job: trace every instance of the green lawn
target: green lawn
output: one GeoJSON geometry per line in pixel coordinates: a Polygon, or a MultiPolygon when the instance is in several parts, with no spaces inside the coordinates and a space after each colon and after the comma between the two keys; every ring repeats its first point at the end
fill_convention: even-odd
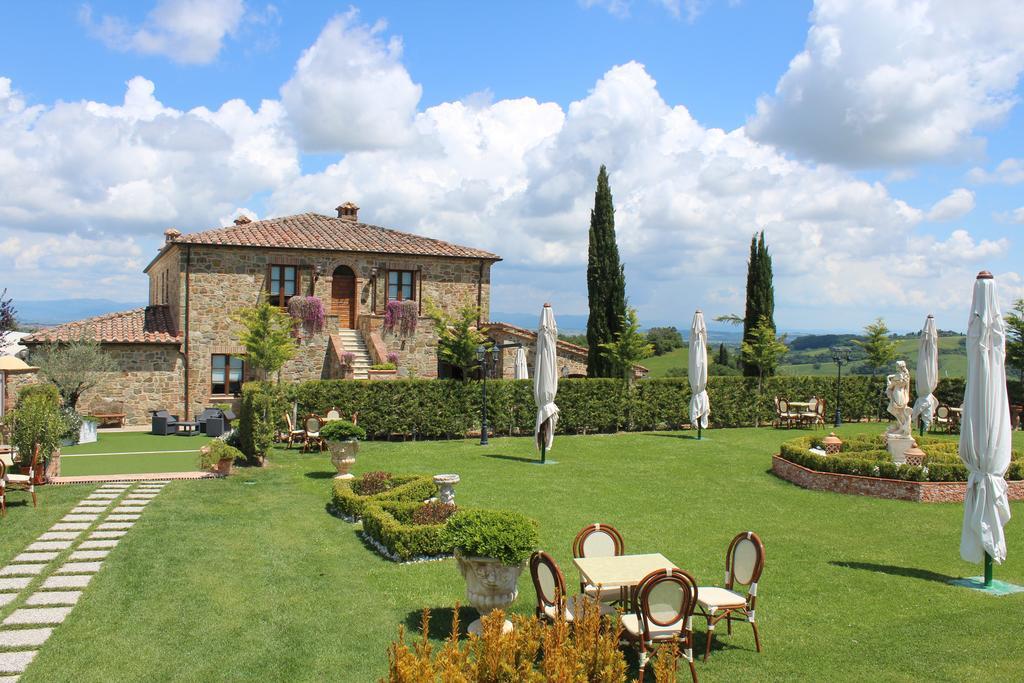
{"type": "Polygon", "coordinates": [[[191,471],[198,469],[198,451],[210,439],[205,436],[159,436],[138,432],[100,432],[97,442],[62,448],[61,469],[62,476],[71,476],[162,472],[191,471]]]}
{"type": "MultiPolygon", "coordinates": [[[[661,552],[708,585],[721,581],[725,548],[734,533],[753,528],[767,544],[767,566],[760,585],[758,615],[765,652],[755,654],[750,630],[740,623],[732,636],[717,636],[710,661],[697,667],[702,680],[907,681],[1015,680],[1020,676],[1019,629],[1024,620],[1024,593],[999,599],[946,584],[947,578],[976,575],[981,570],[958,559],[961,505],[920,504],[806,491],[770,475],[770,456],[794,431],[740,429],[709,432],[701,443],[688,432],[558,437],[552,456],[559,464],[540,467],[529,439],[495,438],[486,449],[471,441],[364,444],[354,471],[382,469],[405,473],[459,472],[459,502],[521,511],[539,519],[542,546],[558,559],[571,587],[577,580],[569,549],[577,529],[596,520],[617,526],[625,536],[628,552],[661,552]]],[[[245,469],[229,479],[170,483],[111,555],[65,623],[60,626],[21,679],[22,683],[57,681],[372,681],[386,673],[386,649],[399,624],[414,625],[423,607],[434,608],[438,633],[443,632],[455,601],[464,601],[464,583],[451,560],[411,565],[389,563],[365,547],[353,526],[325,512],[333,470],[326,456],[277,451],[266,469],[245,469]]],[[[15,505],[4,522],[3,556],[11,556],[90,489],[65,487],[42,491],[40,511],[15,505]]],[[[1024,584],[1024,504],[1014,503],[1008,534],[1009,561],[996,569],[998,578],[1024,584]]],[[[515,612],[531,613],[534,591],[524,572],[515,612]]],[[[880,425],[850,425],[841,434],[880,430],[880,425]]],[[[696,645],[704,647],[704,626],[699,625],[696,645]]],[[[2,619],[14,606],[0,608],[2,619]]]]}
{"type": "Polygon", "coordinates": [[[688,347],[684,346],[667,353],[660,356],[653,356],[642,361],[641,364],[649,369],[650,373],[649,377],[656,378],[665,377],[669,368],[676,367],[684,369],[688,369],[688,347]]]}

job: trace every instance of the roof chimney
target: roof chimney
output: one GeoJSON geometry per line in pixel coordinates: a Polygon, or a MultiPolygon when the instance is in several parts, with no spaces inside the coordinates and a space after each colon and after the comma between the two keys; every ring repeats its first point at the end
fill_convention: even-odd
{"type": "Polygon", "coordinates": [[[170,243],[175,241],[182,233],[178,230],[172,227],[164,231],[165,239],[165,243],[170,243]]]}
{"type": "Polygon", "coordinates": [[[336,208],[339,218],[353,222],[358,222],[358,215],[359,207],[351,201],[342,204],[336,208]]]}
{"type": "Polygon", "coordinates": [[[233,222],[237,226],[245,225],[251,223],[252,221],[249,217],[244,215],[240,215],[240,216],[236,218],[233,222]]]}

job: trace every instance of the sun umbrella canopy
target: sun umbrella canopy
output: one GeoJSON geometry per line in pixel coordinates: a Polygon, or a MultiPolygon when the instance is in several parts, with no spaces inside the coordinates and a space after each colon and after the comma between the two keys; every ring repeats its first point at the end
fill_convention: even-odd
{"type": "Polygon", "coordinates": [[[923,423],[926,430],[931,423],[934,413],[938,405],[938,401],[933,394],[938,383],[938,337],[933,315],[929,315],[921,332],[919,344],[916,383],[917,397],[912,412],[912,423],[916,423],[919,417],[923,423]]]}
{"type": "Polygon", "coordinates": [[[557,392],[558,378],[556,345],[557,341],[557,329],[553,312],[549,304],[545,304],[542,310],[536,339],[534,377],[534,386],[535,402],[538,409],[535,426],[535,435],[538,447],[548,450],[552,447],[555,428],[560,411],[554,401],[557,392]]]}
{"type": "Polygon", "coordinates": [[[527,357],[525,348],[521,346],[516,349],[514,364],[514,379],[519,380],[529,379],[528,372],[527,357]]]}
{"type": "Polygon", "coordinates": [[[689,343],[688,373],[691,392],[691,398],[689,410],[691,425],[697,426],[701,429],[707,429],[710,410],[709,398],[706,391],[708,366],[707,359],[707,330],[702,312],[698,309],[695,313],[692,322],[689,343]]]}
{"type": "Polygon", "coordinates": [[[1005,370],[1005,324],[998,305],[995,282],[990,273],[982,271],[975,282],[967,336],[968,367],[959,446],[960,457],[969,471],[965,502],[960,552],[963,559],[972,562],[981,562],[986,553],[998,564],[1007,558],[1003,527],[1011,518],[1004,476],[1011,459],[1011,431],[1005,370]]]}

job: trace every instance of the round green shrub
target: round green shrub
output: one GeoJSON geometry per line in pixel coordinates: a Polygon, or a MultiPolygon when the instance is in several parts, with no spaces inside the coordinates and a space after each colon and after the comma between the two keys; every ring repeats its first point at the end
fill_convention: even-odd
{"type": "Polygon", "coordinates": [[[359,439],[365,439],[366,433],[364,429],[346,420],[333,420],[324,424],[319,434],[326,440],[331,441],[341,441],[359,439]]]}
{"type": "Polygon", "coordinates": [[[200,456],[199,465],[201,469],[209,469],[224,459],[229,459],[233,462],[244,462],[247,458],[240,450],[219,439],[213,439],[205,446],[200,451],[200,456]]]}
{"type": "Polygon", "coordinates": [[[536,521],[516,512],[479,509],[481,510],[460,510],[448,520],[444,533],[453,548],[466,556],[488,557],[496,559],[507,565],[515,565],[527,559],[540,543],[536,521]]]}

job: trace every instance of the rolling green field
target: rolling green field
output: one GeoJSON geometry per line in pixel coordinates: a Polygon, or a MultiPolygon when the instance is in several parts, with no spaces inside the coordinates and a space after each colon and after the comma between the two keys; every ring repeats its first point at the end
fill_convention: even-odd
{"type": "MultiPolygon", "coordinates": [[[[939,337],[939,365],[940,377],[962,377],[966,375],[967,357],[960,347],[964,336],[939,337]]],[[[814,363],[788,364],[785,357],[779,369],[780,374],[791,376],[830,376],[836,374],[836,367],[831,358],[829,349],[824,347],[819,349],[807,349],[799,351],[803,355],[814,355],[818,361],[814,363]]],[[[641,364],[650,369],[650,377],[655,378],[664,377],[669,368],[674,367],[686,368],[688,363],[688,348],[684,347],[663,355],[645,359],[641,364]]],[[[901,339],[896,341],[897,359],[905,360],[912,372],[916,369],[918,346],[918,339],[901,339]]],[[[709,356],[713,356],[717,351],[717,344],[710,344],[709,356]]],[[[850,363],[854,369],[863,366],[863,361],[850,363]]],[[[736,347],[730,347],[730,353],[733,357],[737,351],[736,347]]],[[[844,367],[844,375],[849,372],[849,368],[844,367]]]]}
{"type": "MultiPolygon", "coordinates": [[[[560,563],[570,587],[576,583],[570,544],[579,527],[597,521],[614,525],[625,535],[627,553],[660,552],[695,575],[701,586],[720,583],[726,546],[735,533],[752,528],[762,536],[768,553],[756,609],[764,651],[756,654],[750,627],[736,623],[732,637],[721,628],[708,663],[697,663],[701,681],[919,681],[1020,680],[1019,625],[1024,622],[1024,594],[997,598],[947,584],[949,578],[978,575],[980,567],[960,561],[958,550],[962,505],[920,504],[804,490],[769,474],[770,457],[794,432],[769,429],[710,430],[702,442],[686,431],[558,437],[552,455],[559,464],[540,467],[530,438],[494,438],[488,448],[469,440],[363,444],[355,468],[357,474],[383,469],[398,473],[456,472],[463,478],[456,492],[459,503],[520,511],[539,520],[541,544],[560,563]]],[[[229,479],[171,482],[105,561],[69,616],[57,629],[21,678],[21,683],[60,681],[374,681],[387,674],[386,649],[401,624],[414,630],[423,607],[434,609],[432,639],[443,637],[455,603],[465,603],[465,584],[451,559],[403,566],[381,558],[360,539],[359,526],[331,516],[325,509],[334,472],[325,455],[276,450],[267,468],[243,468],[229,479]]],[[[39,509],[30,508],[15,494],[5,521],[0,562],[14,556],[92,489],[84,485],[41,490],[39,509]]],[[[1015,502],[1006,532],[1010,558],[996,569],[996,578],[1024,584],[1024,503],[1015,502]]],[[[532,614],[535,590],[524,572],[513,611],[532,614]]],[[[839,435],[879,431],[879,425],[849,425],[839,435]]],[[[705,625],[695,619],[697,649],[704,648],[705,625]]],[[[0,620],[24,603],[22,597],[0,608],[0,620]]],[[[463,625],[475,612],[464,607],[463,625]]]]}

